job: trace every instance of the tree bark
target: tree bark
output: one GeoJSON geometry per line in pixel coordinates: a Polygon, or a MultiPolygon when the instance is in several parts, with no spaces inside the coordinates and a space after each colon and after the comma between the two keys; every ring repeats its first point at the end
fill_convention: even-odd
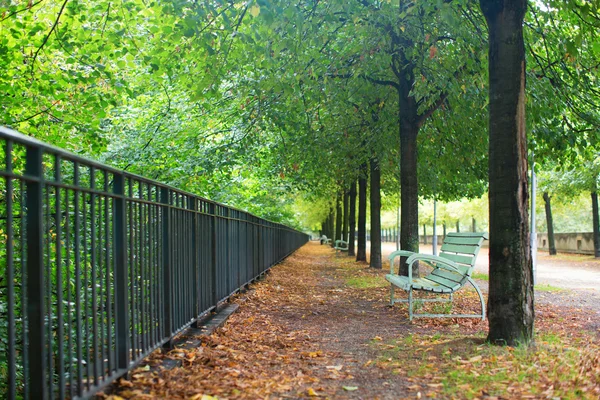
{"type": "Polygon", "coordinates": [[[335,211],[334,207],[331,206],[328,218],[328,229],[329,233],[328,238],[332,239],[331,244],[332,248],[334,245],[334,234],[335,236],[334,227],[335,215],[335,211]]]}
{"type": "Polygon", "coordinates": [[[356,186],[356,181],[353,181],[350,186],[349,197],[349,231],[348,254],[350,256],[355,256],[355,242],[356,220],[356,199],[357,195],[356,186]]]}
{"type": "Polygon", "coordinates": [[[489,298],[488,305],[489,327],[488,342],[515,346],[520,343],[529,344],[533,339],[534,306],[533,277],[528,225],[527,140],[525,126],[525,56],[523,36],[523,21],[527,6],[527,0],[480,0],[480,5],[487,22],[489,34],[489,211],[490,218],[489,283],[489,298]]]}
{"type": "Polygon", "coordinates": [[[364,163],[361,167],[361,173],[358,180],[359,186],[359,191],[358,195],[359,199],[358,224],[356,261],[367,261],[366,254],[366,212],[367,172],[367,167],[364,163]]]}
{"type": "Polygon", "coordinates": [[[553,224],[553,219],[551,209],[551,198],[547,192],[543,192],[543,197],[545,204],[545,208],[547,228],[549,255],[556,255],[557,253],[555,243],[553,224]]]}
{"type": "Polygon", "coordinates": [[[382,268],[381,230],[381,204],[380,181],[380,170],[379,161],[376,159],[370,159],[370,201],[371,227],[370,250],[370,267],[380,269],[382,268]]]}
{"type": "Polygon", "coordinates": [[[343,240],[346,241],[348,240],[348,226],[349,218],[348,214],[349,210],[349,195],[348,191],[345,190],[343,196],[343,213],[342,232],[343,240]]]}
{"type": "Polygon", "coordinates": [[[335,232],[334,241],[337,240],[342,239],[342,193],[338,191],[338,194],[336,198],[336,211],[335,232]]]}
{"type": "Polygon", "coordinates": [[[594,253],[596,258],[600,258],[600,232],[599,223],[598,196],[597,191],[593,191],[591,194],[592,202],[593,226],[593,233],[594,253]]]}
{"type": "MultiPolygon", "coordinates": [[[[409,94],[408,80],[401,80],[400,101],[400,151],[401,155],[400,166],[401,196],[401,249],[414,252],[419,252],[418,193],[417,162],[417,137],[419,128],[416,122],[417,113],[415,101],[409,94]]],[[[400,264],[400,274],[405,276],[409,275],[406,263],[406,257],[401,257],[400,264]]],[[[413,266],[413,276],[418,278],[419,274],[417,262],[413,266]]]]}

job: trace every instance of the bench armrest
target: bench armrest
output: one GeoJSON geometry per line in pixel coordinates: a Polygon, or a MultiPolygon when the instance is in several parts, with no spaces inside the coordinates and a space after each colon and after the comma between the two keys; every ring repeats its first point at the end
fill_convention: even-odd
{"type": "MultiPolygon", "coordinates": [[[[394,259],[397,257],[409,257],[417,253],[405,250],[398,250],[393,252],[389,255],[390,267],[390,273],[394,275],[394,259]]],[[[410,273],[409,277],[411,280],[412,276],[412,273],[410,273]]]]}
{"type": "Polygon", "coordinates": [[[465,274],[457,268],[457,264],[452,261],[442,257],[432,255],[424,254],[414,254],[407,259],[407,263],[409,266],[409,273],[413,269],[411,268],[412,264],[418,261],[424,261],[430,263],[435,263],[438,268],[442,268],[447,270],[453,272],[463,275],[465,274]]]}

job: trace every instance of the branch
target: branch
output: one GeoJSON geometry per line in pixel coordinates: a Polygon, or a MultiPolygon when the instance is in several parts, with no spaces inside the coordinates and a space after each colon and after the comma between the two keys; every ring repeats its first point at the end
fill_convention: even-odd
{"type": "Polygon", "coordinates": [[[101,33],[101,37],[103,37],[108,20],[110,12],[111,3],[109,3],[107,8],[106,15],[106,16],[101,33]]]}
{"type": "MultiPolygon", "coordinates": [[[[167,109],[163,112],[151,138],[147,141],[138,154],[146,150],[151,143],[154,139],[159,130],[162,126],[163,122],[163,118],[165,118],[169,113],[171,109],[171,99],[168,92],[167,88],[163,85],[162,86],[164,91],[167,98],[167,109]]],[[[132,159],[123,169],[124,171],[128,169],[134,162],[132,159]]]]}
{"type": "Polygon", "coordinates": [[[46,44],[50,36],[56,28],[58,24],[62,14],[65,8],[68,1],[69,0],[65,0],[62,5],[57,16],[57,17],[48,33],[45,37],[42,43],[38,48],[35,53],[32,59],[31,68],[31,72],[33,76],[33,74],[36,60],[39,53],[46,44]]]}
{"type": "Polygon", "coordinates": [[[426,110],[421,114],[417,117],[417,127],[421,127],[424,123],[446,100],[448,96],[448,92],[441,93],[438,99],[430,108],[426,110]]]}
{"type": "Polygon", "coordinates": [[[48,107],[24,119],[14,122],[14,124],[18,124],[32,119],[42,114],[46,113],[51,109],[57,104],[60,102],[57,100],[56,100],[48,107]]]}
{"type": "Polygon", "coordinates": [[[389,80],[383,80],[372,78],[368,76],[364,75],[362,75],[363,78],[373,83],[380,85],[387,86],[391,86],[395,88],[396,90],[400,90],[400,86],[397,82],[389,80]]]}
{"type": "Polygon", "coordinates": [[[0,21],[1,22],[21,12],[30,10],[30,9],[43,2],[45,0],[40,0],[22,9],[14,11],[15,12],[10,13],[2,18],[0,21]]]}

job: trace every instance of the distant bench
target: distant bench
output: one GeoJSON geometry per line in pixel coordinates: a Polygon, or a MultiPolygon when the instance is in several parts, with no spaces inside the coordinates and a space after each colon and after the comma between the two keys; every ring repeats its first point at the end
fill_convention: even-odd
{"type": "Polygon", "coordinates": [[[326,235],[322,235],[320,239],[320,243],[321,245],[326,244],[330,244],[332,243],[332,239],[327,238],[326,235]]]}
{"type": "Polygon", "coordinates": [[[341,252],[344,251],[348,251],[348,242],[347,242],[343,240],[336,240],[335,243],[334,249],[341,252]]]}

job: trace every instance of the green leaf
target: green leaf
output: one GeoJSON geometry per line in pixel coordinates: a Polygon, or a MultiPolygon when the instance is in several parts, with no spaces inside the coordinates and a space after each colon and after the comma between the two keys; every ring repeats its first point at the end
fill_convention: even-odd
{"type": "Polygon", "coordinates": [[[260,13],[260,6],[256,5],[253,5],[249,10],[250,14],[254,17],[257,17],[260,13]]]}

